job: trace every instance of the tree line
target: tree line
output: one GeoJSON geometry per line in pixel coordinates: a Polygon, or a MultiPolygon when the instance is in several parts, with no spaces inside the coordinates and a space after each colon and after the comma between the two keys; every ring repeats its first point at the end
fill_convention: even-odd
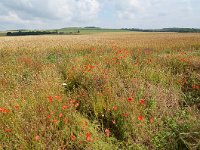
{"type": "Polygon", "coordinates": [[[79,29],[77,32],[66,32],[68,33],[64,32],[52,31],[25,31],[11,32],[7,32],[7,36],[19,36],[34,35],[62,35],[63,34],[68,35],[73,34],[71,35],[78,34],[80,33],[79,29]]]}

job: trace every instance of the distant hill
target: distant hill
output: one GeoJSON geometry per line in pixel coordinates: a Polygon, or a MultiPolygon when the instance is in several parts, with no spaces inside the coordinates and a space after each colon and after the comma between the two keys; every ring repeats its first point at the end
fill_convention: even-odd
{"type": "Polygon", "coordinates": [[[88,27],[70,27],[58,29],[59,32],[73,32],[80,31],[80,34],[88,34],[100,32],[127,32],[126,30],[120,29],[115,29],[103,28],[90,26],[88,27]]]}
{"type": "Polygon", "coordinates": [[[102,29],[100,27],[88,26],[89,27],[85,27],[83,28],[90,29],[102,29]]]}

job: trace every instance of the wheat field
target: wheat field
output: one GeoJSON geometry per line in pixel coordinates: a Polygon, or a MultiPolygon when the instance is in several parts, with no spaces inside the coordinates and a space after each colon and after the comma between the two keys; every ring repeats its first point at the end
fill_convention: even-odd
{"type": "Polygon", "coordinates": [[[77,149],[99,150],[132,149],[140,150],[151,149],[184,149],[200,149],[200,34],[196,33],[151,33],[129,32],[120,32],[116,33],[98,33],[87,35],[77,35],[6,37],[0,37],[0,149],[38,149],[60,150],[77,149]]]}

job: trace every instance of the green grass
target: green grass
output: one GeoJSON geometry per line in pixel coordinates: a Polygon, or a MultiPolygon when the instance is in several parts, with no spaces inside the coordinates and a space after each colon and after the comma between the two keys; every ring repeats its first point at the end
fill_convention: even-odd
{"type": "Polygon", "coordinates": [[[6,32],[0,31],[0,36],[5,36],[6,34],[6,32]]]}
{"type": "Polygon", "coordinates": [[[90,34],[94,33],[109,32],[129,32],[124,30],[118,29],[113,29],[99,28],[93,28],[95,29],[91,28],[84,28],[72,27],[70,28],[66,28],[60,29],[57,31],[64,32],[77,32],[79,30],[81,34],[90,34]]]}

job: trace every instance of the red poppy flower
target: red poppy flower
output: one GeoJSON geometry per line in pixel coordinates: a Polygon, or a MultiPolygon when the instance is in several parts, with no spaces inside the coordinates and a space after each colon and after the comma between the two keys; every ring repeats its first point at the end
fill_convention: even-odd
{"type": "Polygon", "coordinates": [[[5,108],[0,108],[0,112],[5,113],[9,113],[11,111],[5,108]]]}
{"type": "Polygon", "coordinates": [[[142,115],[139,115],[138,118],[139,121],[142,121],[143,119],[142,115]]]}
{"type": "Polygon", "coordinates": [[[14,108],[15,110],[19,110],[19,105],[15,105],[14,108]]]}
{"type": "Polygon", "coordinates": [[[117,106],[113,106],[113,110],[116,111],[118,109],[117,106]]]}
{"type": "Polygon", "coordinates": [[[50,102],[54,101],[53,100],[53,97],[52,96],[48,96],[49,103],[50,102]]]}
{"type": "Polygon", "coordinates": [[[133,100],[133,98],[128,98],[127,100],[128,102],[132,102],[133,100]]]}
{"type": "Polygon", "coordinates": [[[38,135],[35,136],[35,141],[38,141],[40,138],[40,136],[38,135]]]}
{"type": "Polygon", "coordinates": [[[61,112],[59,115],[60,119],[63,115],[61,112]]]}
{"type": "Polygon", "coordinates": [[[93,69],[94,67],[95,66],[90,66],[90,69],[93,69]]]}
{"type": "Polygon", "coordinates": [[[91,135],[90,133],[86,133],[86,139],[89,143],[91,140],[90,134],[91,135]]]}
{"type": "Polygon", "coordinates": [[[143,105],[145,102],[144,98],[143,100],[142,98],[139,102],[141,102],[139,103],[143,105]]]}
{"type": "Polygon", "coordinates": [[[74,135],[71,135],[70,138],[73,142],[76,138],[74,135]]]}
{"type": "Polygon", "coordinates": [[[62,97],[58,95],[55,96],[56,99],[61,101],[62,99],[62,97]]]}
{"type": "Polygon", "coordinates": [[[70,104],[74,104],[75,102],[75,100],[71,99],[70,102],[70,104]]]}
{"type": "Polygon", "coordinates": [[[51,121],[54,123],[56,123],[58,121],[55,119],[51,121]]]}
{"type": "Polygon", "coordinates": [[[196,89],[196,85],[192,85],[192,88],[195,89],[196,89]]]}
{"type": "Polygon", "coordinates": [[[110,135],[110,131],[107,127],[105,130],[105,133],[108,138],[110,135]]]}
{"type": "Polygon", "coordinates": [[[61,108],[64,110],[68,109],[70,107],[67,105],[65,105],[61,108]]]}
{"type": "Polygon", "coordinates": [[[200,86],[196,85],[192,85],[192,88],[195,89],[199,89],[200,87],[200,86]]]}
{"type": "Polygon", "coordinates": [[[76,109],[79,105],[79,103],[76,103],[75,106],[76,109]]]}
{"type": "Polygon", "coordinates": [[[4,131],[8,133],[8,132],[12,132],[12,130],[10,129],[5,129],[4,131]]]}

